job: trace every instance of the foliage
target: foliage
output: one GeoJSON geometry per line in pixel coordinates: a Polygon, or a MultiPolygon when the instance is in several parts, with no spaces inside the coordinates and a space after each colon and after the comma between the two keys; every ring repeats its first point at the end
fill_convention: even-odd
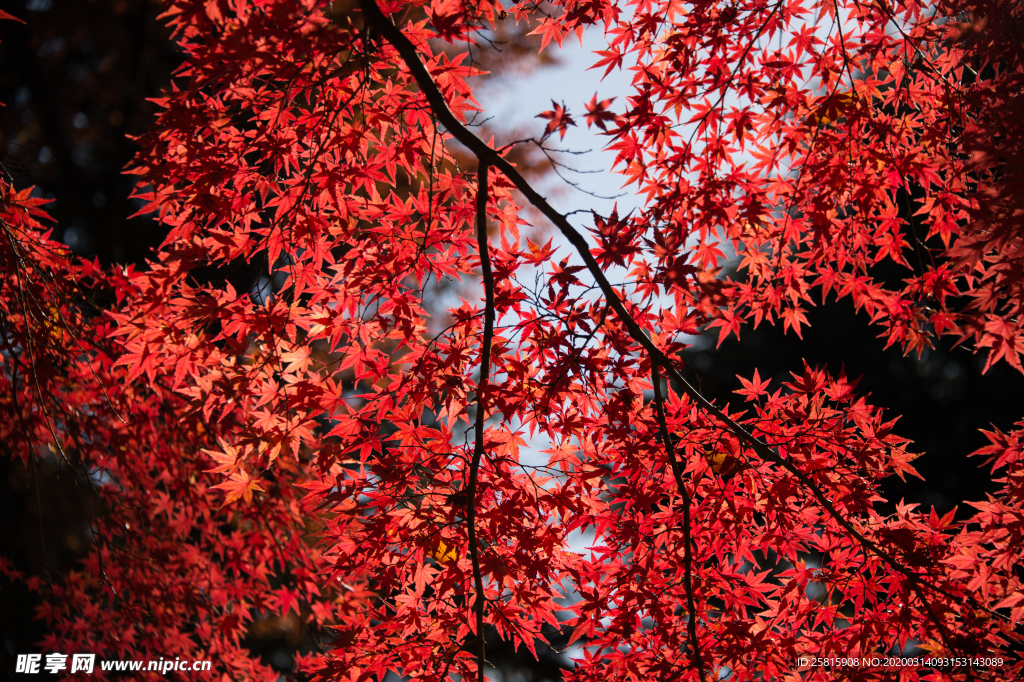
{"type": "MultiPolygon", "coordinates": [[[[59,459],[94,494],[93,544],[80,570],[66,576],[26,575],[4,560],[0,568],[42,594],[49,646],[129,657],[209,658],[220,677],[273,679],[278,674],[249,655],[242,639],[267,614],[306,623],[316,644],[296,672],[326,679],[482,677],[487,631],[530,651],[563,630],[579,645],[575,679],[885,679],[898,674],[882,667],[800,669],[800,657],[881,657],[910,648],[953,664],[902,669],[900,679],[1012,679],[1020,677],[1022,502],[1021,432],[992,432],[986,455],[1002,487],[962,520],[902,504],[883,515],[879,487],[885,477],[915,475],[913,447],[849,379],[804,366],[784,385],[746,376],[736,404],[711,403],[683,378],[677,355],[702,328],[739,335],[745,323],[778,322],[799,336],[808,306],[834,292],[866,310],[887,341],[915,352],[946,334],[1020,370],[1022,129],[1020,9],[1012,3],[819,2],[563,2],[515,4],[361,0],[359,9],[309,0],[172,0],[163,14],[186,58],[133,165],[138,195],[170,231],[146,268],[114,270],[74,258],[48,234],[41,200],[3,185],[1,438],[25,467],[59,459]],[[504,22],[528,22],[546,47],[591,28],[609,37],[596,66],[608,71],[634,63],[633,92],[623,100],[591,99],[577,119],[603,130],[629,186],[646,198],[642,212],[595,217],[586,235],[542,197],[499,149],[468,128],[478,53],[504,22]],[[519,210],[528,203],[561,232],[561,245],[534,243],[519,210]],[[234,272],[256,264],[263,276],[257,283],[233,281],[234,272]],[[543,466],[529,464],[526,447],[548,441],[543,466]],[[447,145],[458,140],[473,165],[458,165],[447,145]],[[997,657],[1002,667],[956,662],[997,657]]],[[[574,124],[573,103],[553,102],[540,145],[554,144],[574,124]]]]}

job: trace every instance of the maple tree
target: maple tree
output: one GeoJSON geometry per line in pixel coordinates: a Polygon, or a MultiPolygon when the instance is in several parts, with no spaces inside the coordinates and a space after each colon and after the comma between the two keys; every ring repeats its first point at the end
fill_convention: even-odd
{"type": "Polygon", "coordinates": [[[683,377],[679,355],[692,335],[716,329],[721,339],[767,322],[801,335],[809,306],[834,294],[865,310],[887,342],[914,353],[946,335],[1020,371],[1024,147],[1020,7],[1010,2],[707,2],[572,0],[519,4],[360,0],[357,6],[308,0],[169,0],[163,16],[186,57],[129,172],[139,177],[136,195],[169,231],[146,267],[108,268],[72,256],[48,231],[45,202],[7,181],[2,184],[0,438],[25,468],[60,461],[93,495],[92,545],[80,568],[64,576],[28,575],[3,559],[0,570],[42,595],[49,650],[101,651],[106,657],[210,659],[217,679],[277,678],[243,646],[248,627],[270,613],[307,624],[315,647],[297,658],[298,672],[320,679],[485,679],[486,630],[529,651],[558,631],[580,646],[573,679],[1014,679],[1023,675],[1020,568],[1024,545],[1023,422],[982,449],[1000,487],[963,520],[902,504],[880,513],[882,480],[914,474],[915,451],[888,416],[856,393],[856,381],[805,366],[783,385],[744,376],[738,402],[709,401],[683,377]],[[546,50],[595,29],[608,38],[595,67],[633,69],[633,91],[612,99],[552,103],[541,139],[499,148],[469,127],[477,54],[507,21],[531,25],[546,50]],[[576,224],[544,198],[509,158],[518,146],[556,143],[577,124],[601,130],[642,210],[576,224]],[[801,668],[801,657],[870,658],[910,647],[949,664],[909,667],[801,668]],[[520,210],[528,205],[549,220],[561,242],[534,240],[520,210]],[[547,441],[545,466],[527,465],[524,448],[547,441]],[[252,290],[233,275],[255,264],[263,276],[252,290]]]}

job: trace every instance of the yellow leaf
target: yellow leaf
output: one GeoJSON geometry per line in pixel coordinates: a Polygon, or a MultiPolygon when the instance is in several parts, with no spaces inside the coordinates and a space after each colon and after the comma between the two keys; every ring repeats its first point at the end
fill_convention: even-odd
{"type": "Polygon", "coordinates": [[[830,125],[846,115],[849,110],[854,107],[859,98],[855,92],[846,92],[844,93],[834,93],[830,96],[826,96],[816,112],[810,115],[808,119],[812,124],[819,125],[830,125]]]}
{"type": "Polygon", "coordinates": [[[710,467],[716,474],[727,477],[743,468],[743,463],[731,454],[723,452],[715,452],[709,448],[705,452],[704,456],[710,467]]]}
{"type": "Polygon", "coordinates": [[[460,557],[453,546],[449,546],[445,541],[439,538],[435,538],[431,541],[428,553],[430,557],[442,564],[449,565],[457,562],[460,557]]]}

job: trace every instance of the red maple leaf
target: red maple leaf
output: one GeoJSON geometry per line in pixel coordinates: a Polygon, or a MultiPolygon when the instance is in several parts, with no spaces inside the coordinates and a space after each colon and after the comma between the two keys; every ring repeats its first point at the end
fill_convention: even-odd
{"type": "Polygon", "coordinates": [[[272,593],[272,601],[282,616],[286,617],[290,611],[294,610],[297,615],[301,616],[300,603],[301,605],[301,595],[299,591],[287,586],[283,586],[272,593]]]}
{"type": "Polygon", "coordinates": [[[545,139],[557,131],[562,139],[566,134],[568,126],[574,126],[576,125],[563,104],[559,104],[552,100],[553,109],[541,113],[535,118],[549,119],[543,135],[541,139],[545,139]]]}
{"type": "Polygon", "coordinates": [[[761,380],[757,369],[755,368],[753,376],[751,380],[744,379],[743,377],[738,377],[743,387],[734,391],[735,393],[745,396],[746,401],[752,401],[768,393],[767,388],[770,383],[769,380],[761,380]]]}
{"type": "Polygon", "coordinates": [[[616,98],[605,99],[600,102],[596,100],[596,93],[586,105],[587,111],[586,120],[588,127],[596,125],[606,132],[606,123],[615,121],[617,117],[614,113],[606,110],[616,98]]]}

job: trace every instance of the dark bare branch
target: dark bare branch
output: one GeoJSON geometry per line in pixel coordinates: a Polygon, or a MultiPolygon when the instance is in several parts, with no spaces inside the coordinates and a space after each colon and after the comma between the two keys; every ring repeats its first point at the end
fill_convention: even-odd
{"type": "Polygon", "coordinates": [[[652,381],[654,389],[656,412],[662,439],[667,453],[674,479],[683,501],[684,567],[684,582],[687,602],[688,620],[687,627],[694,660],[701,681],[705,682],[706,677],[696,629],[697,614],[695,605],[692,578],[691,498],[685,484],[682,467],[676,456],[674,445],[669,432],[665,415],[664,400],[661,389],[661,379],[658,362],[652,359],[652,381]]]}
{"type": "Polygon", "coordinates": [[[477,410],[475,422],[475,446],[469,474],[467,504],[468,543],[474,579],[475,599],[473,606],[476,627],[478,682],[484,682],[485,642],[483,629],[486,600],[479,558],[479,551],[476,536],[476,502],[480,462],[484,454],[484,424],[486,417],[490,367],[490,355],[495,317],[493,277],[490,264],[486,212],[488,193],[488,162],[481,159],[478,169],[478,182],[476,202],[477,239],[485,294],[484,324],[481,357],[480,375],[477,388],[477,410]]]}

